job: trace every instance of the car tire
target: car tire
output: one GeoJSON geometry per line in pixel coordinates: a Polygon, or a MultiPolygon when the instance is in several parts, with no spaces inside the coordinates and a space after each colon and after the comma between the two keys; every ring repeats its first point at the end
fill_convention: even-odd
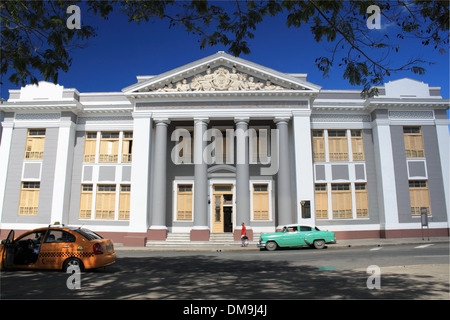
{"type": "Polygon", "coordinates": [[[63,265],[63,271],[66,272],[67,272],[67,269],[71,266],[76,266],[82,271],[84,270],[84,266],[82,262],[82,261],[77,258],[73,257],[66,259],[63,265]]]}
{"type": "Polygon", "coordinates": [[[323,249],[325,246],[325,241],[323,240],[315,240],[313,244],[314,246],[314,248],[319,249],[323,249]]]}
{"type": "Polygon", "coordinates": [[[266,243],[266,250],[269,251],[275,251],[278,247],[277,243],[274,241],[270,241],[266,243]]]}

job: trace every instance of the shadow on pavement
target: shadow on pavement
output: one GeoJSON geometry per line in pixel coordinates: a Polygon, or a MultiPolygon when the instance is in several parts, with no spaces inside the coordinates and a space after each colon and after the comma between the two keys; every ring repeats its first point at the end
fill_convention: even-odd
{"type": "Polygon", "coordinates": [[[68,290],[66,282],[70,275],[59,271],[9,271],[1,273],[0,299],[219,299],[223,300],[250,299],[433,299],[449,293],[449,284],[435,281],[431,276],[412,277],[406,274],[381,274],[381,289],[368,289],[366,283],[369,276],[365,271],[337,270],[320,270],[316,267],[306,266],[290,266],[284,261],[270,261],[244,262],[239,260],[221,259],[214,256],[176,256],[178,257],[136,258],[121,258],[112,266],[102,269],[81,273],[81,290],[68,290]]]}

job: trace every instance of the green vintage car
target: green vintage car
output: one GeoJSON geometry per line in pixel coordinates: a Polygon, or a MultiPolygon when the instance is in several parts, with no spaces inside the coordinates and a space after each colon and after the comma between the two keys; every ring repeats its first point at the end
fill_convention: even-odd
{"type": "Polygon", "coordinates": [[[281,232],[269,233],[265,233],[261,234],[260,240],[258,243],[258,247],[271,251],[275,250],[279,247],[287,247],[310,246],[319,249],[323,249],[326,244],[332,244],[336,243],[335,233],[328,231],[322,231],[315,227],[294,224],[284,226],[281,232]]]}

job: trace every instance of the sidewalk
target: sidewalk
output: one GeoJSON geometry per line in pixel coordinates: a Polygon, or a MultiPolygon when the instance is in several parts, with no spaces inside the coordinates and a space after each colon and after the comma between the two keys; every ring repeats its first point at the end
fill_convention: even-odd
{"type": "MultiPolygon", "coordinates": [[[[119,244],[115,244],[115,251],[125,251],[129,250],[144,251],[215,251],[219,252],[230,251],[245,251],[260,250],[257,246],[257,241],[251,241],[247,247],[241,247],[241,242],[237,241],[225,244],[203,241],[190,241],[185,244],[166,244],[148,245],[145,247],[130,247],[119,244]]],[[[450,243],[450,237],[430,237],[430,239],[424,236],[424,239],[420,238],[412,238],[368,239],[337,240],[337,243],[328,245],[330,247],[358,247],[365,246],[378,247],[393,245],[415,244],[419,245],[423,244],[444,243],[450,243]]]]}

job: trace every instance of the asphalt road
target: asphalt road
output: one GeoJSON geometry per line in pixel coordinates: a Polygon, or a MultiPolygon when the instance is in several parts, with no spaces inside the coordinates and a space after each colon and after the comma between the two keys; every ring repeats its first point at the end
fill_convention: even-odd
{"type": "Polygon", "coordinates": [[[272,252],[263,251],[189,252],[118,251],[118,261],[111,267],[80,273],[81,289],[68,290],[67,282],[70,275],[59,271],[9,271],[1,273],[0,299],[165,299],[188,300],[192,299],[225,300],[256,299],[261,300],[282,299],[449,299],[449,243],[436,243],[422,246],[418,245],[394,245],[383,247],[373,247],[329,248],[321,250],[307,248],[279,250],[272,252]],[[377,266],[378,270],[372,268],[368,274],[368,266],[377,266]],[[374,288],[369,290],[368,285],[374,288]]]}

